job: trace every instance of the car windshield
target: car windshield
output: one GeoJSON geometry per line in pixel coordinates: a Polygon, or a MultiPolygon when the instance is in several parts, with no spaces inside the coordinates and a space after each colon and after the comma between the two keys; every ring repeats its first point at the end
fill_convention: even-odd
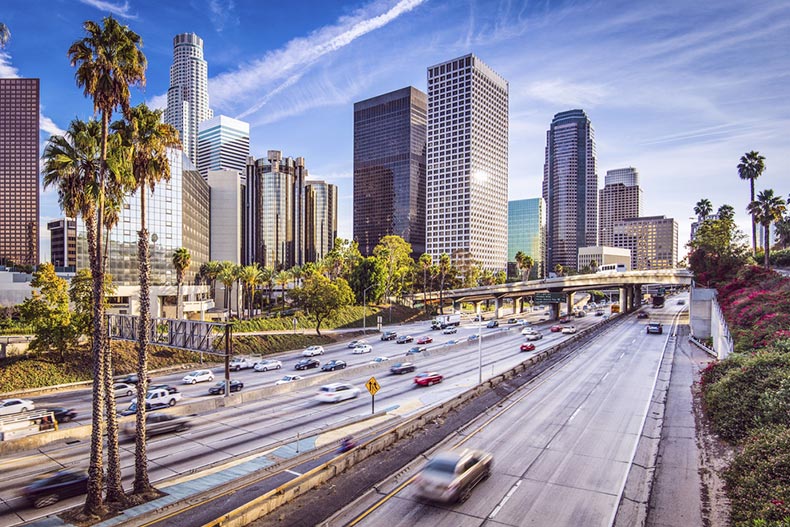
{"type": "Polygon", "coordinates": [[[424,469],[427,471],[435,472],[449,475],[454,474],[456,466],[457,460],[444,458],[435,458],[430,460],[424,469]]]}
{"type": "Polygon", "coordinates": [[[332,391],[332,389],[328,387],[321,387],[319,391],[322,392],[328,392],[332,391]]]}

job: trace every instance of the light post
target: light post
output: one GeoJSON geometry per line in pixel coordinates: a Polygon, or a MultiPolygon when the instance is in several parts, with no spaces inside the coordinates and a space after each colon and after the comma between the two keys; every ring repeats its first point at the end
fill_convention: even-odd
{"type": "Polygon", "coordinates": [[[363,334],[366,334],[366,292],[377,284],[372,284],[363,290],[363,334]]]}
{"type": "Polygon", "coordinates": [[[482,317],[480,315],[478,325],[478,344],[479,366],[479,375],[478,384],[482,384],[482,324],[482,317]]]}

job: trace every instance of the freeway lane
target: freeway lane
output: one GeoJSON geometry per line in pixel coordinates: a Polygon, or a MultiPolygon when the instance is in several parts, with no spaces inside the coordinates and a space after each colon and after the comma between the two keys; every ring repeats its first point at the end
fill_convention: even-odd
{"type": "MultiPolygon", "coordinates": [[[[610,526],[646,414],[665,344],[671,336],[646,335],[643,324],[633,321],[600,335],[581,352],[550,375],[542,377],[513,396],[516,402],[479,428],[468,427],[460,446],[490,451],[494,454],[493,474],[475,489],[468,501],[457,505],[432,504],[419,499],[414,484],[408,484],[381,501],[362,518],[351,512],[337,517],[333,525],[387,525],[391,527],[416,525],[451,526],[504,525],[610,526]]],[[[681,309],[674,305],[658,312],[651,311],[651,318],[663,320],[667,330],[672,315],[681,309]]],[[[455,439],[447,447],[460,443],[455,439]]]]}

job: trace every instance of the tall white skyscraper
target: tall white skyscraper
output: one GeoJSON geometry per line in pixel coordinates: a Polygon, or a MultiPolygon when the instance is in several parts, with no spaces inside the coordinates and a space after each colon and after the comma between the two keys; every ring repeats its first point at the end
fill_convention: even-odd
{"type": "Polygon", "coordinates": [[[193,164],[197,166],[198,137],[199,123],[213,116],[209,105],[207,71],[207,64],[203,57],[203,40],[193,33],[178,34],[174,39],[174,59],[170,69],[170,85],[167,95],[167,106],[164,116],[164,122],[178,129],[183,149],[193,164]]]}
{"type": "Polygon", "coordinates": [[[428,67],[427,183],[426,188],[426,251],[436,261],[442,253],[448,253],[454,265],[463,268],[477,261],[489,270],[505,270],[507,262],[508,234],[507,218],[508,202],[508,83],[478,58],[471,54],[428,67]]]}
{"type": "Polygon", "coordinates": [[[614,224],[621,220],[639,217],[643,215],[643,192],[639,185],[639,176],[637,170],[632,167],[610,170],[606,172],[604,188],[599,190],[599,211],[600,215],[599,232],[599,243],[603,246],[614,246],[614,224]]]}
{"type": "Polygon", "coordinates": [[[198,142],[198,156],[197,167],[202,176],[207,179],[208,171],[225,170],[233,170],[245,174],[247,161],[250,154],[250,142],[249,123],[234,119],[223,115],[220,115],[199,123],[198,142]]]}

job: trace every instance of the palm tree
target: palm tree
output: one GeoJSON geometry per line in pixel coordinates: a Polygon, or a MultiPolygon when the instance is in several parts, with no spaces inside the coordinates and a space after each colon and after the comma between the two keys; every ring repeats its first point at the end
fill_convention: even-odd
{"type": "Polygon", "coordinates": [[[754,223],[758,223],[763,226],[764,230],[765,247],[764,256],[764,266],[767,270],[770,266],[769,256],[770,250],[770,225],[781,220],[787,209],[785,200],[779,196],[775,196],[773,190],[767,189],[759,193],[756,200],[750,203],[747,210],[752,216],[754,223]]]}
{"type": "Polygon", "coordinates": [[[706,198],[702,198],[695,204],[694,211],[698,218],[698,222],[701,223],[705,220],[706,217],[710,215],[713,209],[712,204],[710,200],[706,198]]]}
{"type": "Polygon", "coordinates": [[[211,294],[213,299],[216,301],[216,283],[218,275],[222,267],[220,262],[216,261],[210,261],[205,263],[201,267],[201,275],[211,282],[212,290],[211,294]]]}
{"type": "Polygon", "coordinates": [[[599,266],[599,264],[596,259],[592,259],[590,262],[589,266],[592,273],[596,273],[599,266]]]}
{"type": "Polygon", "coordinates": [[[428,304],[427,297],[427,276],[428,272],[433,264],[431,255],[427,253],[423,253],[418,260],[418,264],[423,272],[423,298],[424,308],[427,315],[428,304]]]}
{"type": "Polygon", "coordinates": [[[790,245],[790,216],[786,216],[775,224],[775,232],[778,239],[777,243],[781,249],[787,249],[790,245]]]}
{"type": "Polygon", "coordinates": [[[191,254],[186,248],[182,247],[175,250],[172,256],[172,262],[176,271],[177,283],[177,318],[179,319],[183,318],[183,311],[182,288],[184,273],[189,267],[191,263],[191,254]]]}
{"type": "Polygon", "coordinates": [[[285,301],[287,284],[290,282],[291,277],[289,271],[283,270],[278,273],[274,276],[275,283],[279,286],[281,291],[282,307],[283,311],[285,308],[285,301]]]}
{"type": "MultiPolygon", "coordinates": [[[[248,318],[252,318],[253,309],[254,293],[255,287],[260,283],[261,271],[260,267],[258,263],[254,263],[254,264],[243,266],[239,274],[239,278],[243,285],[247,290],[248,318]]],[[[242,306],[244,303],[244,294],[242,297],[242,306]]]]}
{"type": "MultiPolygon", "coordinates": [[[[750,204],[755,201],[755,180],[761,176],[765,169],[765,157],[761,155],[756,151],[751,151],[746,153],[740,158],[740,162],[737,166],[739,175],[742,180],[749,180],[750,184],[750,204]]],[[[756,221],[753,215],[752,220],[752,238],[753,254],[756,254],[756,221]]]]}
{"type": "Polygon", "coordinates": [[[445,283],[445,279],[451,268],[451,262],[450,257],[447,253],[442,253],[439,258],[438,269],[438,274],[440,278],[440,301],[439,308],[440,314],[443,314],[443,292],[445,283]]]}
{"type": "Polygon", "coordinates": [[[532,257],[521,251],[518,251],[515,256],[516,261],[518,266],[522,273],[522,280],[528,280],[531,270],[534,266],[534,260],[532,257]]]}
{"type": "Polygon", "coordinates": [[[216,278],[225,286],[224,307],[230,311],[230,299],[233,285],[236,281],[237,276],[236,274],[234,265],[229,262],[223,262],[223,264],[230,264],[232,265],[223,265],[216,278]]]}
{"type": "Polygon", "coordinates": [[[135,466],[134,493],[142,495],[153,491],[148,474],[146,446],[145,396],[147,392],[147,355],[150,336],[150,274],[149,233],[147,229],[147,214],[146,201],[149,191],[153,192],[158,182],[170,180],[170,162],[168,149],[180,146],[177,129],[161,122],[162,110],[150,110],[144,103],[128,110],[127,119],[113,123],[112,128],[122,136],[126,145],[132,149],[133,192],[139,195],[140,211],[140,229],[138,233],[138,264],[140,291],[139,296],[139,310],[137,358],[137,372],[139,380],[137,395],[135,466]]]}
{"type": "Polygon", "coordinates": [[[267,290],[267,309],[270,314],[271,311],[272,297],[272,293],[274,285],[274,279],[275,273],[273,269],[269,267],[265,267],[260,270],[262,274],[261,279],[264,284],[266,284],[267,290]]]}
{"type": "Polygon", "coordinates": [[[719,220],[730,221],[730,222],[734,220],[735,210],[732,206],[727,204],[723,204],[718,208],[717,215],[719,220]]]}
{"type": "Polygon", "coordinates": [[[559,263],[555,265],[554,270],[557,276],[562,277],[565,271],[564,267],[560,264],[559,263]]]}
{"type": "Polygon", "coordinates": [[[10,40],[11,34],[9,29],[7,25],[1,22],[0,23],[0,49],[5,48],[6,44],[10,40]]]}
{"type": "MultiPolygon", "coordinates": [[[[110,351],[106,349],[104,338],[104,304],[103,297],[104,275],[101,260],[102,229],[104,224],[105,176],[107,157],[109,123],[113,112],[119,107],[128,112],[130,99],[129,86],[145,84],[146,59],[139,47],[142,43],[140,37],[111,17],[105,17],[102,26],[92,21],[87,21],[82,25],[87,35],[70,46],[68,52],[71,66],[76,66],[76,82],[93,101],[94,111],[101,114],[100,164],[94,177],[96,181],[95,236],[94,250],[89,252],[90,267],[93,279],[93,310],[92,351],[94,366],[100,375],[94,375],[93,386],[94,406],[87,492],[83,513],[89,516],[100,515],[104,512],[102,466],[102,440],[104,425],[101,403],[104,399],[106,378],[101,374],[104,370],[104,355],[110,351]]],[[[110,473],[108,477],[108,500],[122,499],[122,489],[115,488],[115,482],[120,480],[120,474],[110,473]]]]}

